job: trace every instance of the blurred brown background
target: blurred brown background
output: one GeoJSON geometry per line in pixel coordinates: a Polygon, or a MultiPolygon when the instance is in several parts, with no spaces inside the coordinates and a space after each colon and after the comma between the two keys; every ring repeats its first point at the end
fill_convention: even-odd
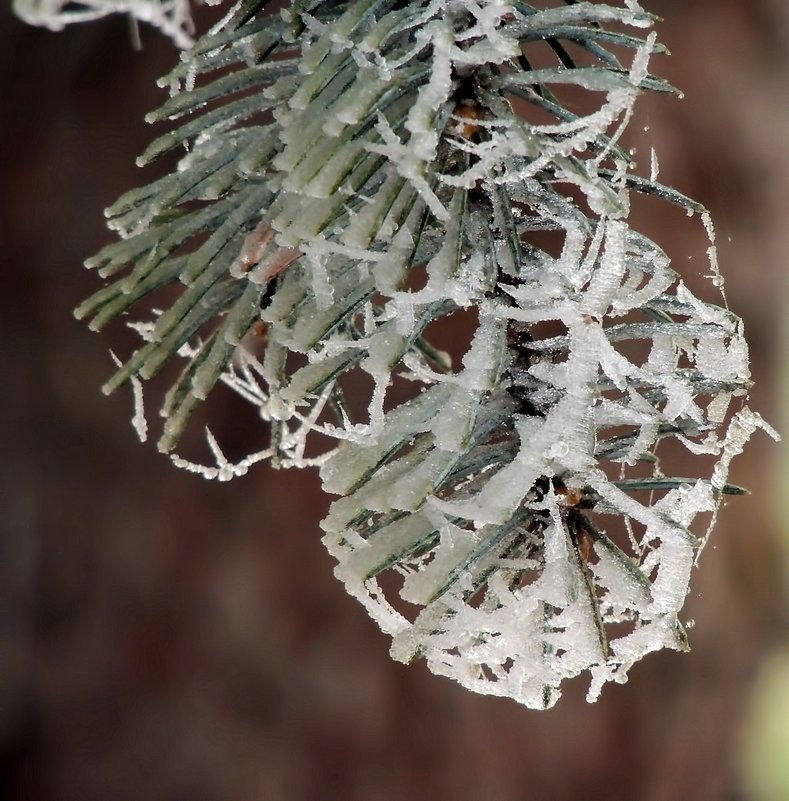
{"type": "MultiPolygon", "coordinates": [[[[753,801],[738,772],[742,726],[761,664],[787,633],[781,480],[776,475],[782,451],[760,434],[734,467],[732,481],[753,487],[752,496],[730,502],[697,572],[685,612],[695,620],[692,654],[659,653],[632,670],[628,685],[607,687],[597,705],[584,703],[585,681],[572,683],[555,710],[534,713],[505,700],[475,696],[423,669],[391,663],[386,639],[335,579],[317,527],[326,506],[313,475],[278,473],[261,466],[231,484],[212,484],[176,470],[150,446],[137,445],[129,424],[129,395],[103,399],[98,388],[111,369],[104,341],[73,319],[70,310],[98,284],[80,265],[107,240],[101,209],[143,178],[132,162],[151,136],[141,117],[163,97],[153,83],[177,58],[170,44],[152,30],[143,31],[144,51],[132,52],[126,19],[110,19],[56,33],[26,28],[3,6],[0,27],[3,306],[1,316],[2,432],[0,546],[0,793],[8,801],[389,801],[466,800],[753,801]]],[[[789,3],[783,0],[651,0],[645,7],[665,18],[658,31],[674,55],[653,66],[685,91],[685,101],[643,98],[636,123],[661,155],[662,178],[706,203],[716,221],[730,305],[745,318],[753,357],[753,406],[785,430],[780,378],[787,301],[789,182],[789,3]]],[[[704,250],[700,226],[652,205],[644,220],[684,271],[685,253],[704,250]]],[[[227,426],[237,438],[246,432],[232,420],[227,426]]],[[[687,270],[706,270],[697,257],[687,270]]]]}

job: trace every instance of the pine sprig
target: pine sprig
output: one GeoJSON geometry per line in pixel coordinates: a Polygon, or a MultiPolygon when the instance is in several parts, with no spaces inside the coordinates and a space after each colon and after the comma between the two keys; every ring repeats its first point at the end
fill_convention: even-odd
{"type": "MultiPolygon", "coordinates": [[[[445,20],[440,8],[418,3],[393,11],[390,3],[372,2],[318,6],[308,15],[266,16],[263,3],[245,3],[202,39],[163,83],[175,93],[149,120],[174,120],[180,125],[154,141],[140,160],[143,164],[184,143],[191,147],[174,174],[124,196],[107,211],[111,226],[124,238],[87,263],[106,277],[124,274],[77,309],[97,329],[168,284],[185,284],[180,300],[157,321],[149,339],[104,387],[109,393],[134,375],[147,380],[213,320],[224,318],[209,347],[200,345],[201,368],[187,367],[166,408],[168,424],[159,446],[167,452],[176,444],[189,414],[229,364],[234,351],[256,321],[254,311],[266,294],[269,344],[320,357],[328,337],[344,337],[357,356],[334,357],[331,366],[311,367],[294,382],[308,395],[336,378],[341,361],[347,368],[365,359],[355,319],[377,291],[391,293],[407,282],[410,269],[433,256],[451,207],[467,209],[469,188],[514,149],[535,155],[523,175],[552,170],[558,178],[580,172],[573,152],[590,139],[601,152],[609,145],[600,119],[591,131],[576,121],[549,131],[528,130],[507,103],[511,88],[522,91],[529,74],[514,60],[501,75],[500,54],[473,56],[475,39],[495,33],[513,55],[522,51],[518,35],[529,41],[553,34],[563,19],[598,26],[611,12],[589,5],[560,10],[559,18],[515,10],[492,26],[484,20],[445,20]],[[458,64],[435,65],[438,50],[433,38],[457,37],[458,64]],[[463,131],[474,129],[484,148],[464,140],[463,131]],[[474,80],[457,77],[473,68],[474,80]],[[582,131],[568,138],[568,124],[582,131]],[[197,372],[195,391],[187,384],[197,372]],[[271,284],[287,282],[281,293],[271,284]]],[[[617,62],[615,67],[574,69],[581,84],[589,84],[589,71],[602,73],[595,86],[630,87],[617,62]]],[[[557,105],[547,85],[552,79],[573,81],[564,65],[558,70],[542,70],[538,96],[557,105]]],[[[290,406],[305,399],[280,375],[270,392],[285,391],[290,406]]],[[[417,339],[410,331],[383,370],[389,372],[417,339]]],[[[645,25],[645,14],[628,14],[628,19],[645,25]]],[[[587,46],[596,29],[589,27],[581,40],[587,46]]],[[[433,297],[427,305],[445,301],[440,290],[433,297]]],[[[374,320],[383,314],[380,304],[372,309],[374,320]]],[[[472,302],[465,292],[460,305],[472,302]]]]}
{"type": "Polygon", "coordinates": [[[345,443],[322,469],[325,489],[340,495],[324,524],[327,546],[338,561],[338,575],[393,638],[392,655],[402,660],[424,657],[435,672],[454,678],[473,690],[512,697],[530,706],[550,705],[558,698],[560,682],[587,669],[592,673],[591,700],[607,680],[623,680],[630,665],[657,647],[686,647],[686,637],[678,616],[685,597],[688,575],[703,543],[689,528],[699,512],[716,514],[722,492],[738,493],[714,475],[689,479],[662,475],[656,453],[661,440],[678,437],[691,454],[722,454],[735,449],[762,421],[747,409],[737,413],[728,433],[717,434],[729,398],[746,390],[747,370],[739,320],[725,310],[695,301],[668,268],[664,254],[640,237],[630,237],[623,221],[597,222],[607,232],[590,238],[572,255],[567,249],[559,263],[521,271],[520,285],[507,291],[516,303],[483,302],[480,327],[461,372],[386,416],[383,437],[374,445],[345,443]],[[650,342],[643,364],[626,358],[615,348],[629,336],[650,342]],[[539,323],[558,320],[568,327],[568,335],[541,340],[529,336],[539,323]],[[651,320],[652,304],[701,322],[651,320]],[[377,582],[387,570],[400,574],[399,592],[386,594],[377,582]],[[608,317],[646,310],[640,324],[606,325],[608,317]],[[678,367],[686,356],[695,363],[691,370],[678,367]]]}
{"type": "MultiPolygon", "coordinates": [[[[712,240],[710,222],[698,203],[638,174],[619,142],[641,91],[674,91],[648,70],[651,55],[664,51],[650,30],[655,20],[635,3],[396,2],[389,0],[297,3],[273,16],[260,0],[245,0],[193,47],[164,82],[172,96],[150,119],[176,126],[152,142],[141,162],[187,145],[175,172],[120,199],[107,213],[120,238],[88,263],[110,281],[76,312],[95,328],[155,301],[165,287],[181,286],[179,296],[144,329],[145,339],[104,388],[151,378],[176,356],[187,363],[165,398],[161,450],[172,451],[198,405],[221,380],[257,405],[272,431],[270,445],[237,468],[265,458],[303,466],[307,439],[317,431],[343,443],[321,459],[324,489],[339,496],[323,525],[339,576],[392,638],[397,659],[425,658],[432,669],[480,692],[506,695],[535,708],[555,703],[562,680],[590,670],[593,699],[608,680],[623,681],[631,664],[655,648],[687,646],[680,614],[690,571],[709,533],[693,534],[691,525],[698,514],[717,515],[730,461],[763,420],[747,409],[729,411],[750,385],[741,321],[727,309],[691,295],[659,246],[628,226],[631,193],[653,195],[702,215],[712,240]],[[462,309],[475,311],[477,321],[469,349],[456,364],[430,342],[431,325],[462,309]],[[669,439],[700,460],[696,478],[664,474],[659,455],[669,439]],[[357,397],[346,397],[347,378],[364,374],[373,384],[361,414],[357,397]],[[411,387],[410,400],[392,391],[395,384],[411,387]]],[[[212,438],[217,467],[202,472],[221,479],[235,473],[212,438]]]]}

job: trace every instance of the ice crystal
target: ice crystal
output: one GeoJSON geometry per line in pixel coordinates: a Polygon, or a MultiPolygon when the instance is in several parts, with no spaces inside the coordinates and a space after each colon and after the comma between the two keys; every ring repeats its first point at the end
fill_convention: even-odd
{"type": "Polygon", "coordinates": [[[193,44],[192,35],[193,30],[189,0],[76,0],[14,0],[13,8],[16,14],[30,24],[44,27],[57,31],[69,24],[93,20],[115,13],[125,13],[135,20],[155,26],[172,39],[177,46],[187,48],[193,44]]]}

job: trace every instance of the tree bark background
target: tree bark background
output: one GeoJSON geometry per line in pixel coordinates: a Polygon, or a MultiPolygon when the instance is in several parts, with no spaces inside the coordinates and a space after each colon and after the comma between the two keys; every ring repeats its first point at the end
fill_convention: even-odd
{"type": "MultiPolygon", "coordinates": [[[[685,616],[694,619],[691,654],[660,653],[634,668],[626,686],[608,686],[595,706],[584,703],[585,681],[572,682],[556,708],[539,714],[500,699],[473,695],[419,666],[404,667],[388,658],[388,641],[336,581],[317,526],[327,507],[315,475],[257,469],[229,484],[213,484],[176,470],[150,446],[140,448],[129,425],[129,393],[104,399],[98,389],[112,370],[104,340],[73,319],[71,309],[99,284],[80,264],[109,240],[100,210],[146,177],[133,163],[152,135],[141,117],[164,97],[153,83],[178,57],[167,40],[144,29],[144,50],[135,53],[123,17],[70,28],[59,34],[28,28],[4,8],[0,20],[0,63],[3,287],[0,311],[3,443],[0,548],[0,788],[4,799],[46,801],[383,801],[436,799],[662,801],[746,801],[737,772],[742,724],[759,665],[787,633],[782,485],[776,473],[781,451],[759,434],[734,466],[732,481],[752,487],[753,495],[729,501],[693,581],[685,616]]],[[[786,316],[789,186],[789,5],[782,0],[655,0],[644,5],[664,18],[657,31],[674,55],[654,61],[654,69],[685,91],[685,100],[643,97],[633,124],[643,164],[653,144],[661,158],[661,179],[707,204],[715,220],[730,306],[745,319],[753,360],[753,406],[786,431],[779,377],[786,316]]],[[[642,220],[684,273],[686,254],[704,253],[703,229],[681,215],[649,205],[642,220]]],[[[221,425],[235,443],[255,434],[253,418],[228,411],[221,425]]],[[[707,265],[697,256],[687,262],[688,282],[707,265]]]]}

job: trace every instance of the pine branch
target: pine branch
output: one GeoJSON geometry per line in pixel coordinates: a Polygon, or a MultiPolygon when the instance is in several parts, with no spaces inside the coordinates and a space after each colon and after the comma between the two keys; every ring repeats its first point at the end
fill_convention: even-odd
{"type": "MultiPolygon", "coordinates": [[[[339,496],[323,524],[339,577],[391,637],[397,659],[425,658],[430,668],[476,691],[504,695],[538,708],[554,704],[564,679],[591,672],[590,700],[649,651],[688,644],[679,618],[692,566],[707,539],[690,530],[699,513],[715,518],[723,494],[740,492],[726,482],[727,465],[757,427],[773,431],[749,409],[728,410],[751,386],[741,322],[727,307],[699,300],[688,290],[659,246],[628,226],[631,193],[651,195],[701,215],[710,235],[714,284],[719,285],[710,220],[697,202],[638,174],[618,143],[641,91],[675,91],[649,72],[649,57],[664,50],[650,30],[655,20],[634,2],[546,4],[363,1],[296,3],[280,15],[267,14],[264,2],[245,0],[192,48],[166,80],[172,96],[150,119],[175,124],[147,148],[142,163],[185,144],[177,171],[120,199],[107,213],[122,239],[88,262],[110,282],[77,310],[95,329],[152,301],[167,287],[180,287],[180,295],[144,330],[147,337],[104,388],[153,377],[175,356],[188,360],[166,397],[161,450],[173,450],[193,411],[221,380],[257,405],[273,431],[270,445],[239,468],[264,457],[303,466],[307,438],[316,430],[342,443],[321,461],[324,489],[339,496]],[[465,308],[478,317],[470,347],[457,366],[430,342],[431,324],[465,308]],[[663,475],[658,450],[667,439],[679,442],[699,463],[697,477],[663,475]],[[360,373],[373,381],[365,414],[354,416],[344,394],[346,378],[360,373]],[[391,390],[405,379],[414,391],[406,402],[391,390]],[[378,579],[394,573],[395,592],[385,593],[378,579]],[[712,473],[703,458],[718,457],[712,473]]],[[[219,478],[234,474],[215,441],[209,440],[218,465],[202,472],[219,478]]]]}

